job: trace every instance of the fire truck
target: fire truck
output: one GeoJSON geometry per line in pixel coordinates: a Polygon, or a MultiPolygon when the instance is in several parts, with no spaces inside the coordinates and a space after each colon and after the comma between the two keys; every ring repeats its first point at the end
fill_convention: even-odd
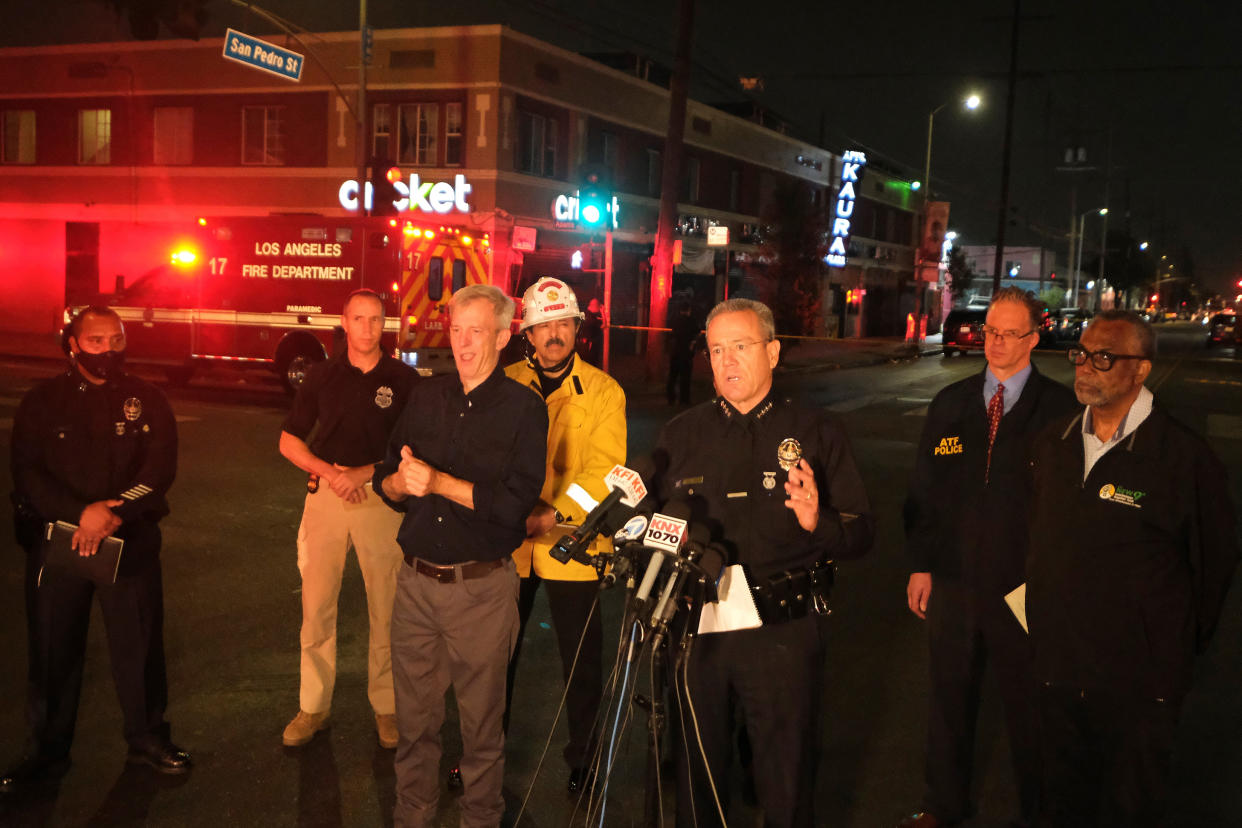
{"type": "Polygon", "coordinates": [[[345,299],[354,289],[369,288],[384,301],[386,319],[381,346],[425,374],[453,370],[447,330],[447,304],[453,293],[470,284],[488,283],[491,253],[489,236],[447,226],[416,223],[402,219],[280,215],[265,217],[200,218],[195,229],[177,238],[167,263],[117,291],[109,300],[126,325],[129,361],[162,366],[171,380],[185,382],[203,365],[266,366],[275,372],[290,392],[303,381],[310,366],[344,346],[339,321],[345,299]]]}

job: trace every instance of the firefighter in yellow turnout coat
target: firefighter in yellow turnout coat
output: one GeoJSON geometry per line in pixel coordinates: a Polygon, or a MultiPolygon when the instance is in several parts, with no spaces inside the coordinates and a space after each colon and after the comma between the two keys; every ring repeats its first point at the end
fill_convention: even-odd
{"type": "MultiPolygon", "coordinates": [[[[566,494],[571,484],[577,484],[598,501],[609,493],[603,479],[615,464],[626,461],[625,393],[614,379],[574,354],[575,333],[582,317],[574,292],[560,280],[544,277],[525,292],[522,326],[534,354],[528,360],[508,366],[505,374],[542,394],[548,407],[549,427],[545,481],[540,502],[527,520],[527,540],[513,553],[522,582],[519,606],[523,634],[539,583],[544,582],[566,681],[581,637],[582,645],[566,701],[570,740],[563,753],[570,770],[568,790],[573,793],[586,785],[588,765],[594,745],[593,727],[600,703],[602,682],[602,633],[596,600],[598,587],[595,569],[575,562],[559,563],[548,553],[553,544],[584,519],[586,511],[566,494]]],[[[610,547],[611,539],[600,537],[591,548],[593,554],[610,547]]],[[[510,686],[522,645],[522,633],[510,667],[510,686]]]]}

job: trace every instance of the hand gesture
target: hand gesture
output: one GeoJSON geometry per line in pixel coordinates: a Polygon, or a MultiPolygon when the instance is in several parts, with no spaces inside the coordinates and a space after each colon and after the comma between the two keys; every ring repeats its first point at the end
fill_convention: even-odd
{"type": "Polygon", "coordinates": [[[97,551],[100,543],[119,528],[122,522],[111,510],[122,505],[124,501],[116,499],[94,502],[85,507],[79,519],[79,525],[71,540],[71,548],[77,550],[82,557],[93,556],[97,551]]]}
{"type": "Polygon", "coordinates": [[[366,500],[367,495],[365,485],[371,478],[374,470],[373,466],[368,465],[353,467],[347,467],[336,465],[337,472],[329,482],[330,487],[334,494],[350,503],[360,503],[366,500]]]}
{"type": "Polygon", "coordinates": [[[402,459],[398,467],[397,473],[403,489],[408,495],[422,497],[432,493],[438,472],[428,464],[415,457],[408,445],[402,447],[401,452],[402,459]]]}
{"type": "Polygon", "coordinates": [[[925,619],[928,603],[932,590],[932,575],[927,572],[915,572],[910,575],[907,588],[907,598],[909,610],[921,619],[925,619]]]}
{"type": "Polygon", "coordinates": [[[785,490],[789,499],[785,502],[785,506],[793,510],[800,526],[807,532],[813,532],[818,524],[819,514],[819,498],[813,472],[805,458],[800,458],[796,466],[789,470],[785,490]]]}

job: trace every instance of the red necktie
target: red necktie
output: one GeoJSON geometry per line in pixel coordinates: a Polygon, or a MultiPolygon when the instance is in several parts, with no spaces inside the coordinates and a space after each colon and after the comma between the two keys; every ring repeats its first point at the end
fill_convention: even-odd
{"type": "Polygon", "coordinates": [[[1003,397],[1004,391],[1004,385],[998,383],[997,389],[987,406],[988,428],[988,443],[987,466],[985,473],[985,484],[988,480],[993,444],[1004,409],[1003,397]]]}

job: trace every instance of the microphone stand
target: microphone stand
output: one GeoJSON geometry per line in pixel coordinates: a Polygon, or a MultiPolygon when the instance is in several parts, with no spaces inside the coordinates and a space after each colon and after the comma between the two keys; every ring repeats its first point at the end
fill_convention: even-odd
{"type": "Polygon", "coordinates": [[[693,574],[697,572],[694,550],[687,546],[687,555],[669,556],[675,571],[667,576],[665,585],[656,604],[650,627],[643,623],[642,615],[647,605],[640,605],[630,595],[624,624],[628,629],[628,638],[617,704],[608,736],[603,777],[599,792],[600,807],[597,825],[603,828],[605,816],[607,793],[628,706],[632,704],[648,712],[648,728],[644,812],[644,825],[657,826],[661,824],[661,809],[660,770],[662,759],[662,736],[667,719],[667,703],[665,699],[668,687],[666,634],[669,623],[676,614],[693,574]],[[649,649],[651,653],[651,676],[653,691],[651,699],[637,692],[637,676],[640,660],[649,649]]]}

